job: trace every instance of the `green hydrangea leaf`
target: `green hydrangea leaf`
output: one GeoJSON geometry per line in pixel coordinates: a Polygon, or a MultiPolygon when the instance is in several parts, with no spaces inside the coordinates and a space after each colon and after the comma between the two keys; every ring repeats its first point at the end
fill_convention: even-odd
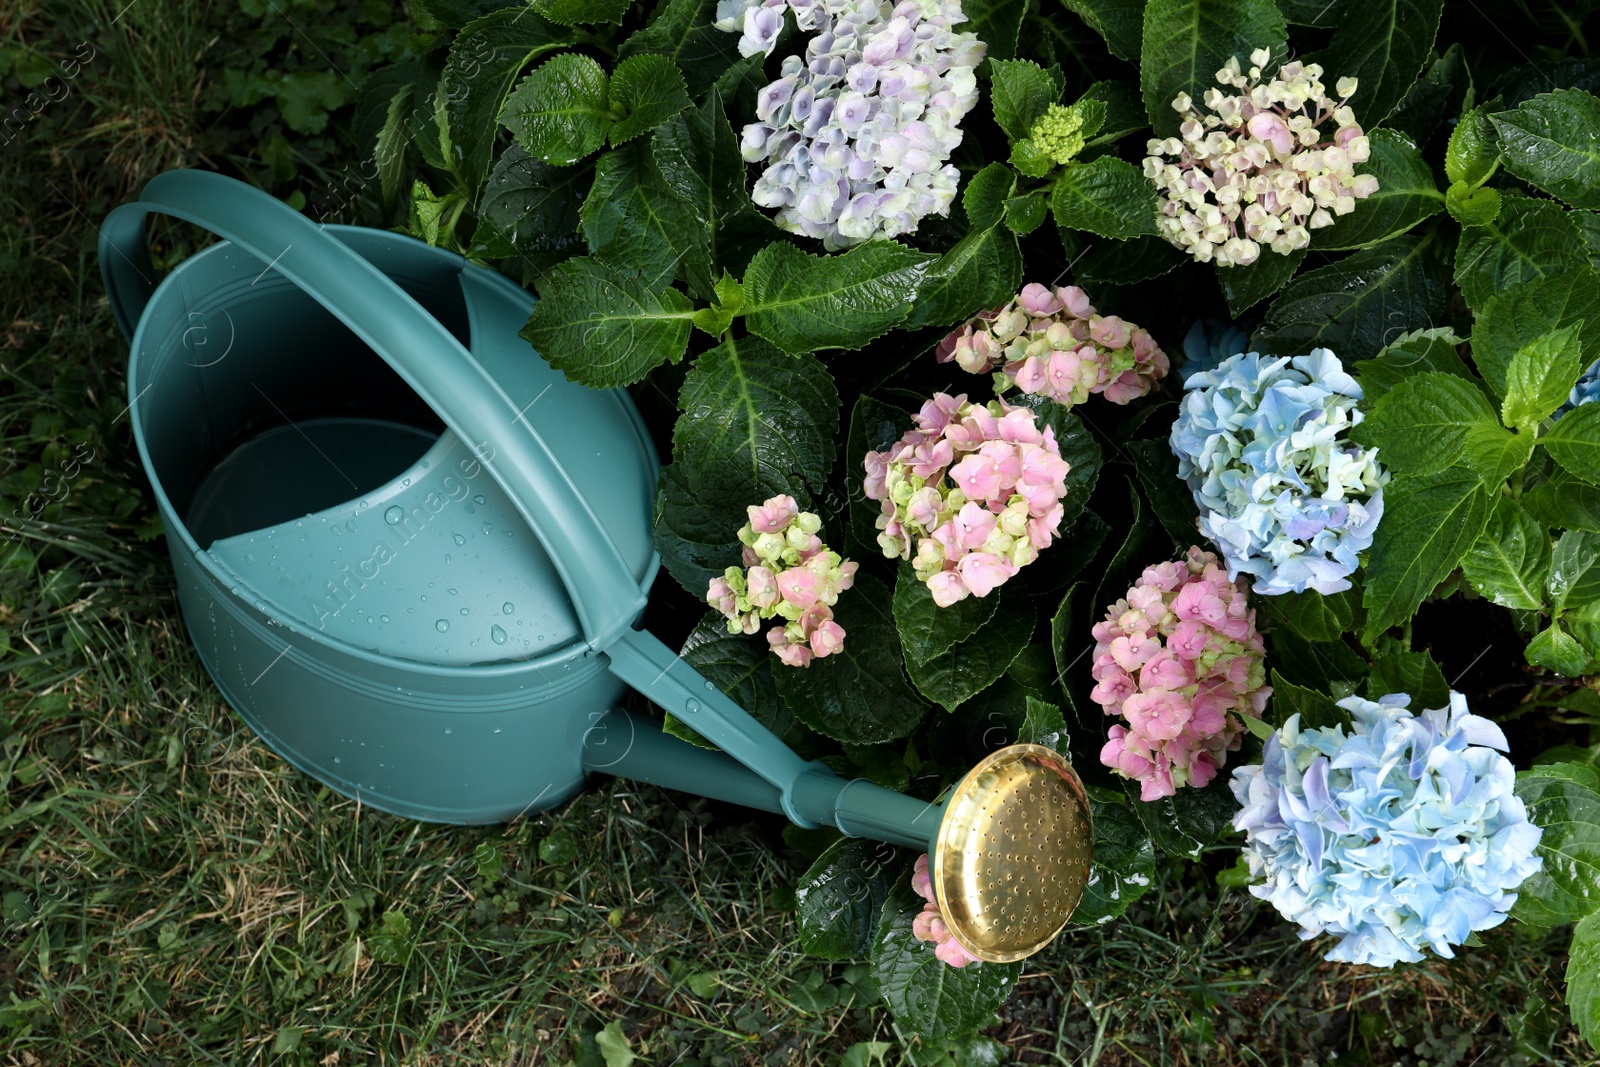
{"type": "Polygon", "coordinates": [[[1005,203],[1011,196],[1015,188],[1016,174],[1011,168],[1002,163],[995,162],[987,165],[968,180],[962,196],[962,205],[971,230],[985,230],[997,224],[1002,218],[1005,203]]]}
{"type": "Polygon", "coordinates": [[[1466,467],[1452,467],[1427,476],[1396,476],[1385,491],[1384,537],[1377,539],[1371,548],[1362,600],[1369,616],[1361,640],[1370,647],[1389,627],[1408,619],[1439,583],[1453,571],[1485,526],[1492,501],[1479,476],[1466,467]]]}
{"type": "Polygon", "coordinates": [[[482,255],[506,257],[514,255],[530,256],[581,250],[585,245],[578,231],[581,204],[594,175],[585,167],[555,167],[528,156],[521,146],[513,143],[503,152],[489,178],[478,211],[480,223],[473,240],[484,245],[482,255]]]}
{"type": "Polygon", "coordinates": [[[520,6],[517,0],[411,0],[409,5],[414,17],[423,22],[430,20],[448,29],[461,29],[471,22],[498,9],[514,5],[520,6]]]}
{"type": "Polygon", "coordinates": [[[1551,599],[1553,613],[1560,614],[1565,611],[1569,599],[1575,604],[1587,605],[1600,597],[1600,535],[1588,531],[1568,530],[1555,542],[1546,587],[1551,599]]]}
{"type": "Polygon", "coordinates": [[[676,276],[693,277],[698,292],[705,294],[712,290],[706,228],[700,225],[690,204],[675,193],[654,160],[651,140],[634,140],[604,154],[596,163],[594,181],[580,211],[582,229],[591,254],[623,271],[640,274],[647,288],[666,288],[676,276]]]}
{"type": "Polygon", "coordinates": [[[1369,160],[1357,168],[1360,173],[1375,175],[1379,181],[1379,189],[1369,197],[1357,201],[1352,213],[1336,218],[1333,225],[1311,231],[1312,245],[1320,251],[1365,248],[1407,231],[1444,208],[1445,196],[1438,189],[1431,169],[1416,147],[1404,134],[1384,129],[1374,129],[1369,135],[1371,154],[1369,160]]]}
{"type": "Polygon", "coordinates": [[[1492,296],[1522,282],[1589,268],[1577,228],[1563,209],[1553,201],[1507,195],[1497,219],[1489,225],[1463,227],[1457,249],[1454,275],[1470,308],[1481,309],[1492,296]]]}
{"type": "Polygon", "coordinates": [[[1183,551],[1199,541],[1198,524],[1199,513],[1193,494],[1183,480],[1178,477],[1178,461],[1167,440],[1134,440],[1121,447],[1132,460],[1144,495],[1162,526],[1170,536],[1175,547],[1183,551]]]}
{"type": "Polygon", "coordinates": [[[1600,404],[1588,403],[1577,407],[1555,422],[1540,440],[1557,462],[1575,477],[1600,486],[1600,404]]]}
{"type": "Polygon", "coordinates": [[[1486,186],[1475,189],[1463,182],[1454,182],[1448,189],[1445,196],[1446,208],[1451,217],[1464,226],[1489,226],[1497,220],[1503,205],[1503,198],[1499,190],[1486,186]]]}
{"type": "Polygon", "coordinates": [[[1503,607],[1525,610],[1542,610],[1551,560],[1551,539],[1544,525],[1533,518],[1519,502],[1508,497],[1501,497],[1495,503],[1482,534],[1473,544],[1462,560],[1463,575],[1478,593],[1503,607]]]}
{"type": "Polygon", "coordinates": [[[1094,856],[1088,881],[1078,904],[1069,921],[1075,925],[1100,925],[1118,918],[1153,885],[1157,852],[1143,825],[1128,803],[1120,799],[1104,800],[1091,797],[1091,815],[1094,832],[1094,856]]]}
{"type": "MultiPolygon", "coordinates": [[[[741,59],[730,35],[715,27],[717,0],[664,0],[656,8],[650,21],[644,28],[629,35],[618,48],[618,58],[623,59],[642,54],[657,54],[669,58],[684,76],[691,99],[698,99],[741,59]]],[[[585,0],[570,0],[579,4],[585,0]]]]}
{"type": "Polygon", "coordinates": [[[1346,0],[1278,0],[1278,7],[1289,24],[1322,28],[1331,28],[1337,26],[1343,18],[1346,0]]]}
{"type": "Polygon", "coordinates": [[[1025,137],[1014,142],[1008,160],[1012,167],[1026,177],[1035,178],[1042,178],[1050,174],[1058,166],[1057,162],[1045,148],[1030,138],[1025,137]]]}
{"type": "Polygon", "coordinates": [[[937,257],[885,240],[864,243],[840,255],[816,256],[783,242],[770,244],[753,258],[744,278],[746,327],[792,354],[825,349],[857,349],[903,322],[911,310],[924,276],[937,257]]]}
{"type": "Polygon", "coordinates": [[[1394,652],[1375,658],[1368,681],[1366,694],[1368,699],[1377,700],[1386,695],[1404,693],[1411,696],[1410,710],[1436,709],[1448,707],[1450,688],[1439,666],[1426,651],[1394,652]]]}
{"type": "Polygon", "coordinates": [[[745,165],[739,150],[738,138],[726,116],[720,94],[713,90],[699,107],[680,113],[664,123],[654,136],[654,157],[669,187],[690,205],[699,223],[709,226],[749,208],[750,202],[745,186],[745,165]]]}
{"type": "Polygon", "coordinates": [[[521,333],[549,363],[575,381],[598,389],[625,385],[641,380],[655,365],[681,360],[689,336],[692,305],[682,294],[670,288],[653,289],[640,278],[628,276],[595,259],[580,256],[557,265],[539,286],[540,299],[521,333]]]}
{"type": "Polygon", "coordinates": [[[1119,159],[1108,156],[1064,169],[1054,183],[1051,205],[1057,226],[1064,230],[1081,230],[1120,240],[1156,232],[1155,219],[1157,210],[1155,190],[1137,168],[1119,159]]]}
{"type": "Polygon", "coordinates": [[[1583,675],[1591,658],[1584,646],[1573,636],[1564,630],[1560,622],[1552,621],[1547,629],[1543,630],[1530,641],[1525,652],[1527,662],[1531,665],[1547,668],[1567,677],[1576,678],[1583,675]]]}
{"type": "Polygon", "coordinates": [[[1031,232],[1043,223],[1049,212],[1049,201],[1043,190],[1034,190],[1020,196],[1005,200],[1003,222],[1006,227],[1018,235],[1024,235],[1031,232]]]}
{"type": "Polygon", "coordinates": [[[1363,422],[1352,431],[1352,438],[1364,446],[1378,448],[1380,460],[1390,471],[1412,475],[1432,474],[1458,463],[1466,452],[1468,439],[1474,431],[1505,435],[1487,398],[1469,381],[1448,373],[1424,372],[1397,382],[1373,407],[1363,422]]]}
{"type": "Polygon", "coordinates": [[[1462,45],[1457,42],[1449,45],[1410,89],[1386,122],[1386,127],[1403,133],[1418,145],[1425,145],[1447,116],[1453,117],[1461,113],[1465,97],[1472,84],[1462,45]]]}
{"type": "Polygon", "coordinates": [[[1591,268],[1600,270],[1600,211],[1573,211],[1569,215],[1580,230],[1591,268]]]}
{"type": "Polygon", "coordinates": [[[730,525],[727,516],[713,513],[701,505],[680,477],[675,465],[669,464],[661,470],[654,511],[653,539],[663,565],[684,590],[699,601],[704,597],[710,580],[723,574],[727,567],[739,563],[741,546],[736,536],[740,524],[730,525]]]}
{"type": "Polygon", "coordinates": [[[476,193],[489,169],[503,108],[517,76],[536,56],[571,42],[571,33],[525,10],[501,9],[469,23],[452,41],[438,88],[443,97],[450,138],[459,155],[450,162],[464,189],[476,193]]]}
{"type": "Polygon", "coordinates": [[[1583,771],[1571,772],[1566,765],[1537,766],[1518,773],[1515,791],[1527,806],[1529,820],[1544,831],[1536,851],[1543,861],[1542,870],[1529,877],[1518,889],[1518,898],[1510,913],[1516,920],[1543,927],[1564,925],[1600,910],[1600,795],[1585,782],[1583,771]]]}
{"type": "Polygon", "coordinates": [[[1230,774],[1225,770],[1204,788],[1185,787],[1177,790],[1176,795],[1149,802],[1138,799],[1140,786],[1131,780],[1123,780],[1123,787],[1130,799],[1131,805],[1156,848],[1171,855],[1192,859],[1197,858],[1203,848],[1214,843],[1231,830],[1231,821],[1240,808],[1229,787],[1230,774]]]}
{"type": "Polygon", "coordinates": [[[1360,611],[1358,595],[1349,589],[1335,594],[1323,594],[1312,591],[1283,594],[1259,599],[1258,612],[1268,613],[1311,642],[1331,643],[1339,641],[1342,635],[1355,629],[1360,611]]]}
{"type": "Polygon", "coordinates": [[[1564,468],[1558,468],[1546,482],[1523,494],[1520,501],[1536,519],[1551,527],[1592,532],[1600,531],[1600,487],[1588,484],[1567,473],[1564,468]]]}
{"type": "Polygon", "coordinates": [[[1273,692],[1269,700],[1268,719],[1273,725],[1282,726],[1291,716],[1300,715],[1298,722],[1302,729],[1327,727],[1346,724],[1349,718],[1328,693],[1292,683],[1276,670],[1271,670],[1271,679],[1273,692]]]}
{"type": "MultiPolygon", "coordinates": [[[[689,634],[680,652],[681,658],[780,738],[794,729],[794,719],[777,695],[773,672],[779,664],[763,637],[729,633],[725,618],[714,610],[706,614],[689,634]]],[[[669,713],[664,726],[665,731],[702,747],[713,749],[718,747],[669,713]]],[[[735,551],[731,560],[736,563],[738,556],[735,551]]]]}
{"type": "Polygon", "coordinates": [[[1109,145],[1132,133],[1149,128],[1138,87],[1126,81],[1105,80],[1091,84],[1079,97],[1078,106],[1093,100],[1103,104],[1105,109],[1103,120],[1088,142],[1090,147],[1109,145]]]}
{"type": "Polygon", "coordinates": [[[1022,20],[1027,11],[1027,4],[1014,0],[964,0],[961,6],[968,21],[955,27],[957,32],[971,32],[987,45],[987,58],[992,61],[1010,59],[1016,56],[1022,20]]]}
{"type": "Polygon", "coordinates": [[[536,12],[552,22],[564,25],[608,23],[619,24],[634,0],[528,0],[529,6],[536,12]]]}
{"type": "Polygon", "coordinates": [[[1567,400],[1573,385],[1583,368],[1580,353],[1579,327],[1575,325],[1556,329],[1544,334],[1518,349],[1507,366],[1505,399],[1502,405],[1502,417],[1506,425],[1530,432],[1567,400]]]}
{"type": "Polygon", "coordinates": [[[1284,256],[1264,247],[1257,261],[1247,266],[1232,266],[1217,269],[1217,276],[1227,303],[1230,316],[1237,318],[1250,308],[1271,296],[1287,285],[1304,260],[1308,250],[1302,248],[1284,256]]]}
{"type": "Polygon", "coordinates": [[[1587,326],[1590,321],[1600,321],[1600,275],[1585,267],[1562,274],[1529,281],[1498,291],[1480,306],[1472,330],[1472,356],[1475,365],[1497,397],[1505,396],[1507,370],[1514,355],[1531,342],[1553,330],[1575,325],[1581,328],[1581,359],[1586,365],[1600,354],[1600,328],[1587,326]]]}
{"type": "Polygon", "coordinates": [[[609,97],[615,122],[607,132],[612,145],[616,145],[651,131],[668,119],[691,106],[683,76],[668,57],[652,54],[641,54],[622,60],[616,67],[611,78],[609,97]]]}
{"type": "Polygon", "coordinates": [[[1445,161],[1446,173],[1452,183],[1459,182],[1474,188],[1482,184],[1493,172],[1498,162],[1500,152],[1497,133],[1485,107],[1478,107],[1464,114],[1453,131],[1448,143],[1445,161]]]}
{"type": "Polygon", "coordinates": [[[996,122],[1013,142],[1026,137],[1033,125],[1052,103],[1059,101],[1065,86],[1061,73],[1056,67],[1047,70],[1028,60],[1002,60],[991,62],[991,102],[996,122]]]}
{"type": "Polygon", "coordinates": [[[1148,235],[1123,242],[1096,241],[1077,258],[1075,270],[1079,283],[1092,291],[1096,285],[1129,285],[1164,275],[1191,261],[1188,256],[1159,236],[1148,235]]]}
{"type": "Polygon", "coordinates": [[[1146,111],[1156,137],[1176,136],[1180,118],[1171,103],[1182,92],[1199,102],[1207,89],[1216,87],[1215,73],[1234,55],[1247,67],[1250,52],[1269,47],[1276,60],[1286,56],[1287,25],[1272,0],[1152,0],[1145,7],[1140,58],[1141,84],[1146,111]]]}
{"type": "Polygon", "coordinates": [[[1557,89],[1522,102],[1517,108],[1489,116],[1501,140],[1501,156],[1508,171],[1577,208],[1600,208],[1600,143],[1594,132],[1600,128],[1600,98],[1581,89],[1557,89]]]}
{"type": "Polygon", "coordinates": [[[891,844],[859,838],[844,838],[831,844],[803,875],[796,886],[797,914],[801,947],[807,954],[830,960],[868,959],[874,944],[882,908],[898,879],[909,880],[906,863],[891,844]]]}
{"type": "Polygon", "coordinates": [[[1279,355],[1297,355],[1325,346],[1349,363],[1380,352],[1399,332],[1431,327],[1445,316],[1447,284],[1442,243],[1434,229],[1420,235],[1406,234],[1357,252],[1340,261],[1299,275],[1277,296],[1251,340],[1255,350],[1279,355]]]}
{"type": "Polygon", "coordinates": [[[571,52],[554,56],[522,79],[505,103],[499,118],[530,156],[555,165],[568,165],[601,148],[611,123],[606,72],[593,58],[571,52]]]}
{"type": "Polygon", "coordinates": [[[841,652],[815,660],[806,668],[775,667],[779,695],[802,723],[829,737],[852,744],[869,744],[901,738],[913,732],[928,708],[904,678],[901,645],[892,620],[891,592],[872,576],[858,573],[851,590],[841,595],[833,610],[835,619],[847,634],[841,652]]]}
{"type": "Polygon", "coordinates": [[[949,711],[953,711],[1002,676],[1027,644],[1037,620],[1031,600],[1019,581],[1011,580],[989,595],[998,598],[998,607],[988,623],[970,636],[954,644],[926,662],[906,657],[906,668],[914,685],[926,697],[949,711]]]}
{"type": "Polygon", "coordinates": [[[909,329],[931,326],[949,326],[963,321],[978,311],[999,306],[1012,299],[1022,285],[1023,265],[1016,235],[1004,226],[994,225],[986,229],[972,231],[929,267],[920,284],[916,301],[904,326],[909,329]]]}
{"type": "Polygon", "coordinates": [[[1000,596],[968,597],[948,607],[941,608],[935,604],[926,584],[918,579],[909,563],[902,563],[898,569],[893,597],[893,612],[896,625],[908,661],[925,662],[935,659],[955,645],[973,636],[992,619],[1000,602],[1000,596]]]}
{"type": "Polygon", "coordinates": [[[1144,13],[1144,4],[1135,0],[1062,0],[1063,6],[1077,15],[1092,29],[1103,37],[1110,52],[1119,58],[1135,63],[1139,63],[1144,13]]]}
{"type": "Polygon", "coordinates": [[[1326,80],[1330,86],[1340,77],[1358,77],[1360,85],[1349,103],[1364,128],[1373,129],[1385,120],[1406,94],[1431,56],[1445,0],[1347,0],[1344,17],[1336,24],[1328,49],[1315,57],[1324,66],[1326,80]]]}
{"type": "Polygon", "coordinates": [[[1368,410],[1396,385],[1414,375],[1430,372],[1449,374],[1470,382],[1487,396],[1487,392],[1479,379],[1469,370],[1455,350],[1463,341],[1447,326],[1405,333],[1394,340],[1375,357],[1357,362],[1353,369],[1365,395],[1365,406],[1368,410]]]}
{"type": "Polygon", "coordinates": [[[1568,950],[1569,956],[1565,973],[1567,1006],[1573,1024],[1591,1048],[1600,1049],[1600,918],[1590,913],[1576,924],[1568,950]]]}
{"type": "Polygon", "coordinates": [[[921,942],[912,935],[912,923],[924,903],[909,887],[909,880],[900,881],[883,904],[872,955],[872,977],[895,1019],[924,1038],[934,1040],[971,1033],[988,1027],[996,1021],[996,1012],[1013,991],[1024,964],[981,963],[953,969],[936,958],[932,943],[921,942]]]}

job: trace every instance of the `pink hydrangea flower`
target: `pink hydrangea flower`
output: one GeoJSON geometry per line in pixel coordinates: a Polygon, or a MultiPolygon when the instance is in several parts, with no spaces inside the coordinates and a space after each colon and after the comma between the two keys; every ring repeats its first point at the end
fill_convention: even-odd
{"type": "Polygon", "coordinates": [[[886,557],[912,560],[917,577],[928,585],[936,604],[945,608],[968,596],[985,596],[1033,560],[1059,534],[1069,465],[1062,457],[1051,427],[1040,424],[1031,410],[999,400],[983,406],[941,393],[925,404],[914,420],[916,426],[887,451],[867,453],[864,486],[867,497],[881,502],[878,540],[886,557]]]}
{"type": "Polygon", "coordinates": [[[1261,714],[1272,691],[1265,682],[1264,646],[1242,586],[1231,582],[1215,554],[1191,547],[1183,560],[1148,567],[1126,597],[1108,608],[1105,619],[1092,629],[1096,641],[1092,698],[1110,715],[1124,720],[1110,728],[1100,761],[1120,774],[1141,782],[1141,797],[1145,802],[1173,795],[1178,787],[1207,785],[1226,762],[1226,753],[1238,749],[1243,728],[1237,713],[1261,714]]]}
{"type": "Polygon", "coordinates": [[[729,633],[757,633],[762,619],[779,618],[784,622],[768,631],[767,642],[781,662],[789,666],[807,667],[813,659],[841,651],[846,631],[833,619],[832,608],[841,592],[850,589],[858,565],[829,550],[819,536],[821,522],[817,515],[801,511],[792,496],[777,496],[748,509],[749,522],[739,531],[743,568],[731,567],[710,582],[705,601],[727,619],[729,633]]]}
{"type": "Polygon", "coordinates": [[[1029,282],[1012,304],[977,316],[941,340],[935,350],[939,362],[953,362],[973,374],[999,369],[995,376],[997,393],[1015,387],[1028,394],[1041,395],[1067,406],[1083,403],[1091,393],[1122,405],[1148,392],[1170,369],[1169,360],[1148,332],[1118,317],[1098,315],[1083,290],[1072,285],[1052,289],[1029,282]]]}
{"type": "Polygon", "coordinates": [[[929,857],[923,853],[916,862],[912,877],[912,887],[925,901],[923,909],[913,920],[913,935],[917,940],[934,943],[936,957],[945,964],[957,968],[981,961],[966,950],[949,931],[937,904],[928,869],[929,857]]]}

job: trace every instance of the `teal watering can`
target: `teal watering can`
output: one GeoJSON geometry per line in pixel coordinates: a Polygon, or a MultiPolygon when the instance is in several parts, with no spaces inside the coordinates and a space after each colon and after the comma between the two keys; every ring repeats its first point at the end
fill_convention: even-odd
{"type": "MultiPolygon", "coordinates": [[[[225,698],[279,755],[338,791],[400,816],[462,824],[501,822],[563,803],[597,770],[783,814],[802,827],[822,826],[930,852],[935,891],[957,940],[983,960],[1018,960],[1048,943],[1066,922],[1087,880],[1092,840],[1087,800],[1073,769],[1052,749],[1020,744],[989,754],[938,804],[923,802],[802,759],[650,633],[635,629],[660,562],[650,540],[658,457],[627,393],[578,386],[547,365],[518,337],[534,299],[503,276],[398,233],[314,224],[267,194],[218,175],[180,170],[159,176],[104,221],[99,260],[116,323],[130,341],[129,394],[133,434],[163,517],[185,622],[204,664],[225,698]],[[156,281],[145,241],[145,219],[153,211],[186,220],[223,238],[156,281]],[[693,747],[617,706],[629,686],[671,712],[722,751],[693,747]]],[[[606,359],[605,337],[595,337],[595,359],[606,359]]]]}

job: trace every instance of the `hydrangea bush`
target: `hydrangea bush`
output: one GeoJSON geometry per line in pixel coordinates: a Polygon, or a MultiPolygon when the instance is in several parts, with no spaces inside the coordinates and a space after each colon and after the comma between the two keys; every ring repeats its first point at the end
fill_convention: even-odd
{"type": "MultiPolygon", "coordinates": [[[[1600,833],[1600,785],[1588,723],[1600,722],[1600,362],[1595,69],[1572,34],[1517,4],[1495,9],[1495,27],[1437,1],[1311,5],[1269,0],[1042,4],[948,0],[415,0],[421,54],[370,76],[355,122],[376,163],[367,192],[411,232],[536,290],[527,352],[587,386],[630,390],[663,461],[655,499],[651,629],[807,758],[931,802],[996,745],[1031,740],[1067,754],[1092,798],[1097,861],[1072,923],[1117,921],[1164,864],[1236,847],[1257,890],[1339,955],[1369,963],[1452,950],[1501,919],[1572,930],[1574,959],[1600,956],[1600,883],[1572,856],[1600,833]],[[1408,712],[1378,697],[1408,692],[1419,709],[1455,708],[1453,686],[1476,712],[1408,712]],[[1227,768],[1260,768],[1236,797],[1227,768]],[[1372,752],[1405,751],[1374,770],[1372,752]]],[[[795,877],[800,944],[823,959],[866,961],[900,1031],[939,1045],[991,1026],[1023,967],[957,959],[909,853],[816,832],[791,839],[813,864],[795,877]]],[[[1584,1035],[1600,1039],[1600,999],[1575,971],[1572,1012],[1584,1035]]],[[[691,727],[668,715],[662,728],[699,742],[691,727]]]]}

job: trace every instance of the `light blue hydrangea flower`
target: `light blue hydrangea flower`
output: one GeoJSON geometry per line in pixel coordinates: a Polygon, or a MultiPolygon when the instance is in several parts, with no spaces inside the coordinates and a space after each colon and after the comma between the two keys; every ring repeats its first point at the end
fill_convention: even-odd
{"type": "Polygon", "coordinates": [[[1378,966],[1422,960],[1424,946],[1449,959],[1470,934],[1502,923],[1516,898],[1515,888],[1542,866],[1534,851],[1543,831],[1529,822],[1523,801],[1513,793],[1515,770],[1502,754],[1508,743],[1497,724],[1469,712],[1463,695],[1451,692],[1449,709],[1408,712],[1409,695],[1394,693],[1375,702],[1354,696],[1337,702],[1353,714],[1353,734],[1341,726],[1302,730],[1295,714],[1266,743],[1262,763],[1235,769],[1231,786],[1242,807],[1233,825],[1247,834],[1245,854],[1256,883],[1249,890],[1301,927],[1302,940],[1327,932],[1340,938],[1325,959],[1378,966]]]}
{"type": "Polygon", "coordinates": [[[1596,360],[1578,379],[1571,390],[1568,401],[1553,416],[1558,419],[1567,412],[1585,403],[1600,401],[1600,360],[1596,360]]]}
{"type": "Polygon", "coordinates": [[[1243,320],[1236,322],[1224,316],[1218,315],[1195,321],[1185,336],[1183,343],[1184,360],[1177,370],[1185,383],[1195,373],[1214,370],[1223,360],[1248,350],[1251,328],[1243,320]]]}
{"type": "Polygon", "coordinates": [[[1377,462],[1377,449],[1364,450],[1346,440],[1347,431],[1364,418],[1355,406],[1363,391],[1330,350],[1316,349],[1306,356],[1272,357],[1246,352],[1225,359],[1215,369],[1192,374],[1169,441],[1179,460],[1179,474],[1188,482],[1200,509],[1199,531],[1218,544],[1232,579],[1242,573],[1254,576],[1253,592],[1269,595],[1313,589],[1324,594],[1347,590],[1360,553],[1369,547],[1384,510],[1382,489],[1389,477],[1377,462]]]}

